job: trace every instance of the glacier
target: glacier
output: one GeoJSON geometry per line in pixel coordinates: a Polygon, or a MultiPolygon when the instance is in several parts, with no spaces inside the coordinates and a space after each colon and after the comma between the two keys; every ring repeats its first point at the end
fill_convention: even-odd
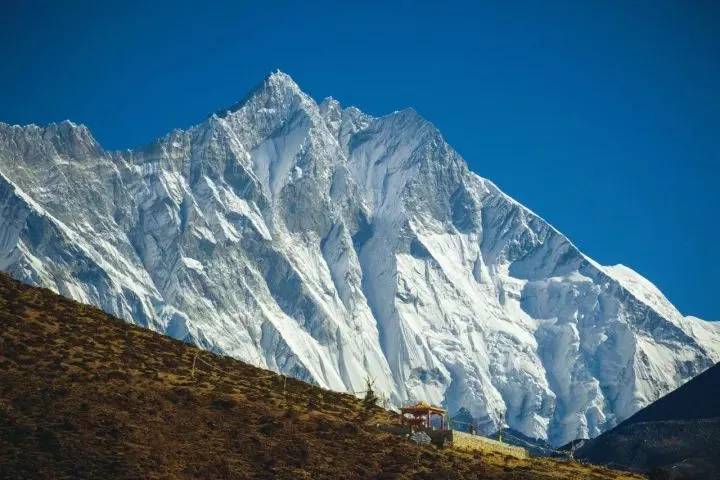
{"type": "Polygon", "coordinates": [[[469,412],[482,433],[508,427],[559,446],[573,439],[596,436],[720,360],[720,324],[683,316],[650,282],[626,266],[599,266],[544,220],[471,171],[434,126],[411,108],[376,118],[329,98],[317,104],[287,75],[277,71],[240,102],[185,130],[176,130],[137,151],[105,151],[86,127],[67,121],[42,127],[0,124],[0,268],[20,280],[96,306],[126,320],[220,353],[334,390],[360,392],[369,378],[392,406],[420,399],[443,405],[451,412],[469,412]]]}

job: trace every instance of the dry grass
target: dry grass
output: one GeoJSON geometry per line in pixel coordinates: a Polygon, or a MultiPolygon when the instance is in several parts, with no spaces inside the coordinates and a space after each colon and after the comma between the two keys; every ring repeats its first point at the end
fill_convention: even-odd
{"type": "Polygon", "coordinates": [[[542,459],[521,460],[495,455],[480,455],[418,446],[380,431],[376,425],[393,421],[392,414],[381,409],[365,412],[359,400],[351,396],[324,390],[288,378],[283,395],[284,378],[228,358],[215,356],[147,330],[131,326],[96,309],[60,297],[46,290],[24,286],[0,273],[0,478],[5,479],[139,479],[203,478],[212,479],[308,478],[449,479],[473,478],[482,479],[616,479],[637,477],[597,467],[542,459]],[[194,377],[191,368],[196,354],[200,357],[194,377]]]}

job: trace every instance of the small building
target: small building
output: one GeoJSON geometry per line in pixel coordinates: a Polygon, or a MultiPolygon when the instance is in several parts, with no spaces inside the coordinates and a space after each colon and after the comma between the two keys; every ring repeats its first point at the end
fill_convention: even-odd
{"type": "Polygon", "coordinates": [[[401,408],[401,425],[393,427],[388,425],[385,430],[398,435],[409,436],[415,431],[424,431],[434,445],[441,446],[449,446],[453,448],[469,451],[480,451],[486,453],[495,453],[522,459],[530,457],[528,451],[524,448],[503,443],[486,437],[448,429],[445,420],[446,410],[423,401],[401,408]],[[433,428],[433,417],[439,417],[439,429],[433,428]]]}
{"type": "Polygon", "coordinates": [[[407,406],[401,408],[401,424],[420,427],[428,429],[433,429],[433,424],[432,420],[433,416],[439,417],[440,421],[440,430],[445,430],[445,419],[446,409],[428,404],[427,402],[421,401],[416,404],[407,406]]]}

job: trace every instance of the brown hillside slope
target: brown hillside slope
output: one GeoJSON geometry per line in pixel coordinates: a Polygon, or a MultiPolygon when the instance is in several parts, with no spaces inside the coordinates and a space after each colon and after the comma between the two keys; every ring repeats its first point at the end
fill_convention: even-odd
{"type": "Polygon", "coordinates": [[[391,413],[378,409],[367,414],[354,396],[330,392],[229,359],[215,356],[147,330],[131,326],[96,309],[60,297],[47,290],[22,285],[0,273],[0,479],[141,479],[201,478],[214,479],[277,478],[431,478],[435,479],[476,478],[541,479],[570,478],[620,479],[632,476],[596,467],[538,459],[523,461],[492,455],[475,456],[434,447],[421,447],[381,432],[376,425],[393,421],[391,413]],[[197,354],[198,362],[193,376],[192,363],[197,354]]]}

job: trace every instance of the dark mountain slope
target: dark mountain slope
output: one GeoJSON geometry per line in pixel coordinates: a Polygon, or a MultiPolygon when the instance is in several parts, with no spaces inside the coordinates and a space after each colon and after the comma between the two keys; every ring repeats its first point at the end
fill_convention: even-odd
{"type": "Polygon", "coordinates": [[[377,427],[393,421],[393,414],[378,408],[367,411],[356,397],[324,390],[200,350],[150,331],[131,326],[96,309],[60,297],[46,290],[23,285],[0,273],[0,479],[128,479],[367,478],[488,479],[627,478],[631,476],[592,466],[541,459],[517,460],[499,455],[476,455],[431,447],[422,447],[383,432],[377,427]]]}
{"type": "Polygon", "coordinates": [[[720,363],[716,365],[674,391],[640,411],[612,430],[586,443],[575,455],[579,458],[598,463],[627,467],[638,471],[651,472],[652,478],[695,479],[720,479],[720,363]]]}
{"type": "Polygon", "coordinates": [[[716,364],[684,385],[644,408],[621,424],[628,425],[634,423],[667,420],[689,420],[715,418],[720,418],[720,364],[716,364]]]}

